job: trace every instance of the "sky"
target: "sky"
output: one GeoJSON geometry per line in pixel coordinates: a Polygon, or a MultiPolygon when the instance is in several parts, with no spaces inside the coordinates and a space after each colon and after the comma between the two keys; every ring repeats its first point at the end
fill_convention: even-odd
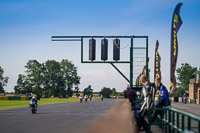
{"type": "MultiPolygon", "coordinates": [[[[199,55],[200,45],[200,0],[169,0],[165,1],[157,0],[27,0],[0,0],[0,65],[4,70],[4,75],[9,77],[8,83],[5,88],[6,92],[13,92],[19,74],[25,74],[25,66],[28,60],[36,60],[43,63],[49,60],[55,60],[60,62],[63,59],[67,59],[73,62],[78,69],[78,74],[81,78],[79,87],[82,90],[90,84],[95,91],[100,91],[103,87],[116,88],[117,91],[123,91],[128,83],[110,64],[85,64],[81,63],[80,42],[60,42],[51,41],[51,35],[59,36],[63,35],[68,36],[72,35],[77,36],[83,36],[88,35],[92,36],[124,35],[149,36],[149,57],[150,81],[153,81],[154,69],[154,56],[156,40],[160,42],[159,51],[161,58],[161,64],[162,82],[169,89],[170,75],[170,40],[172,16],[176,5],[181,1],[183,4],[180,13],[183,23],[180,28],[177,36],[179,45],[177,67],[181,67],[181,63],[188,63],[194,67],[200,67],[199,55]]],[[[130,40],[122,40],[120,45],[125,49],[121,49],[121,61],[129,59],[129,52],[130,40]]],[[[116,66],[129,78],[129,64],[117,64],[116,66]]],[[[88,61],[88,39],[84,43],[84,59],[88,61]]],[[[98,40],[96,52],[97,60],[100,60],[100,40],[98,40]]],[[[112,60],[112,40],[109,40],[109,59],[112,60]]],[[[145,44],[143,40],[135,40],[134,45],[140,46],[145,44]]]]}

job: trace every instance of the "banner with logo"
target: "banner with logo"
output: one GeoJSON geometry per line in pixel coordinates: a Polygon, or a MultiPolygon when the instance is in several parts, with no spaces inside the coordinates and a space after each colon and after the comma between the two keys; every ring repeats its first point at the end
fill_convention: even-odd
{"type": "Polygon", "coordinates": [[[179,3],[176,7],[174,11],[173,17],[172,20],[171,37],[171,54],[170,71],[170,92],[171,94],[175,93],[176,89],[176,80],[175,73],[177,60],[178,52],[178,46],[177,33],[182,23],[182,21],[179,14],[180,10],[180,8],[182,5],[182,3],[179,3]]]}
{"type": "Polygon", "coordinates": [[[156,43],[155,52],[155,56],[154,69],[154,79],[158,77],[162,78],[161,77],[160,63],[161,59],[161,58],[158,52],[159,43],[157,39],[156,43]]]}

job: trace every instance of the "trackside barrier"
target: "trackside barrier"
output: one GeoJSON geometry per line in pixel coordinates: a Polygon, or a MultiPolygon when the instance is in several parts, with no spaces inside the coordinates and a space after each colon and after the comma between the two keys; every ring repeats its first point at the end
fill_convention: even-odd
{"type": "Polygon", "coordinates": [[[21,96],[8,96],[8,100],[21,100],[20,97],[21,96]]]}
{"type": "Polygon", "coordinates": [[[26,96],[22,96],[21,95],[20,100],[27,100],[26,96]]]}
{"type": "Polygon", "coordinates": [[[26,98],[28,97],[24,96],[0,96],[0,100],[26,100],[30,100],[26,98]]]}
{"type": "Polygon", "coordinates": [[[8,100],[8,96],[0,96],[0,100],[8,100]]]}
{"type": "Polygon", "coordinates": [[[151,132],[151,126],[153,125],[157,125],[166,133],[186,133],[184,132],[191,133],[200,133],[200,117],[193,115],[189,113],[188,113],[172,108],[162,107],[164,108],[152,108],[148,113],[148,132],[151,132]],[[152,112],[156,110],[162,111],[161,116],[158,115],[155,122],[153,123],[151,123],[152,112]]]}

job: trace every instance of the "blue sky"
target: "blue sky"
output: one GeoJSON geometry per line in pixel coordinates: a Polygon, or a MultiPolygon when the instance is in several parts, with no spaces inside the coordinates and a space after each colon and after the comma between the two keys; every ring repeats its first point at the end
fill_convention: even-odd
{"type": "MultiPolygon", "coordinates": [[[[156,40],[159,40],[160,44],[159,50],[161,57],[161,67],[163,82],[169,88],[170,58],[170,39],[172,15],[175,7],[179,2],[183,3],[180,13],[183,23],[178,33],[179,50],[178,57],[177,67],[186,62],[190,64],[194,67],[200,67],[199,56],[198,56],[200,48],[200,0],[170,0],[166,1],[156,0],[27,0],[0,0],[0,50],[1,54],[0,61],[0,66],[4,69],[5,73],[4,75],[9,77],[9,83],[5,88],[7,92],[11,92],[16,84],[18,74],[24,74],[26,61],[35,59],[42,63],[48,60],[55,60],[60,61],[63,59],[70,59],[78,68],[78,73],[81,77],[81,82],[80,87],[82,90],[90,84],[95,91],[99,91],[103,86],[114,88],[121,92],[125,87],[127,83],[109,64],[80,64],[80,43],[62,42],[51,42],[51,35],[145,35],[149,36],[149,53],[150,61],[149,65],[151,70],[151,82],[153,77],[154,52],[156,40]]],[[[118,65],[121,71],[129,77],[129,65],[118,65]]],[[[121,50],[124,58],[129,57],[129,48],[121,50]]],[[[126,46],[129,42],[124,42],[121,46],[126,46]]],[[[85,44],[85,50],[87,53],[87,41],[85,44]]]]}

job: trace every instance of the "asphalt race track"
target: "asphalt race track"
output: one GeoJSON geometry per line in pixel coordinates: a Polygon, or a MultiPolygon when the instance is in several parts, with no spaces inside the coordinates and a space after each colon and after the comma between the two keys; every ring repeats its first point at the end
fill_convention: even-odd
{"type": "Polygon", "coordinates": [[[94,100],[86,102],[81,103],[77,102],[71,102],[54,104],[44,105],[39,106],[37,114],[32,114],[30,108],[26,107],[27,108],[21,108],[5,110],[1,110],[0,113],[0,132],[3,133],[80,133],[86,129],[109,109],[115,104],[119,102],[121,100],[115,99],[105,99],[102,102],[99,98],[98,100],[94,100]]]}

